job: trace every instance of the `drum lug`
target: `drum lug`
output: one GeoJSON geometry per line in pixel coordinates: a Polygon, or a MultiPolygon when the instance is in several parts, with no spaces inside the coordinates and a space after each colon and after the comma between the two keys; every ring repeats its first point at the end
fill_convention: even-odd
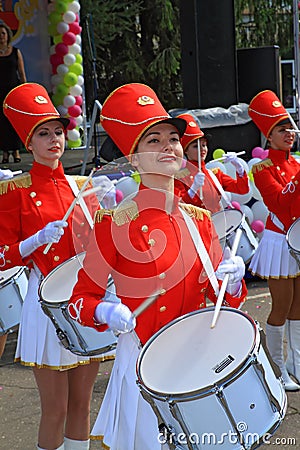
{"type": "Polygon", "coordinates": [[[68,339],[66,335],[62,330],[58,328],[56,331],[57,337],[58,335],[59,340],[61,343],[66,349],[70,350],[70,345],[68,339]]]}

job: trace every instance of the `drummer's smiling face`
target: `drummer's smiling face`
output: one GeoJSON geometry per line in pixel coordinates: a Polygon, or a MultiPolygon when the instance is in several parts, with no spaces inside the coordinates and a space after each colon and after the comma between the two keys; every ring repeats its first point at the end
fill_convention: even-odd
{"type": "Polygon", "coordinates": [[[268,138],[269,144],[270,147],[275,150],[282,150],[289,151],[292,147],[294,142],[295,136],[295,132],[287,131],[292,126],[285,124],[281,125],[279,125],[274,127],[271,132],[268,138]]]}
{"type": "Polygon", "coordinates": [[[148,175],[155,175],[169,177],[173,177],[176,172],[180,169],[182,163],[183,151],[178,131],[172,124],[164,123],[160,123],[148,129],[140,139],[137,150],[131,157],[131,163],[141,174],[148,175]]]}
{"type": "Polygon", "coordinates": [[[65,140],[64,128],[61,122],[56,120],[53,120],[42,124],[36,128],[33,134],[29,145],[28,146],[28,150],[33,153],[35,161],[41,164],[54,168],[58,167],[58,162],[60,158],[64,152],[65,140]]]}

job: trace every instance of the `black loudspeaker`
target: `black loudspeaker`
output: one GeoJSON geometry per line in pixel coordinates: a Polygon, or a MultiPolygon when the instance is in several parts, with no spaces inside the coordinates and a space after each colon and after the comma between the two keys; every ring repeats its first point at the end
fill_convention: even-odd
{"type": "Polygon", "coordinates": [[[280,65],[279,46],[266,46],[268,47],[249,48],[237,50],[237,62],[238,84],[238,90],[239,102],[250,103],[251,99],[258,93],[266,89],[269,89],[275,92],[281,100],[281,74],[280,65]]]}
{"type": "Polygon", "coordinates": [[[238,102],[235,38],[234,0],[211,0],[207,1],[199,0],[180,0],[181,51],[181,66],[184,101],[184,108],[191,109],[199,108],[204,109],[219,106],[226,108],[238,102]]]}
{"type": "Polygon", "coordinates": [[[208,135],[208,144],[209,150],[207,158],[207,161],[213,159],[213,151],[218,148],[225,150],[226,152],[231,151],[237,152],[244,151],[247,153],[240,157],[246,160],[250,160],[252,157],[252,149],[257,146],[261,146],[261,137],[260,132],[253,122],[251,121],[242,125],[217,127],[204,129],[206,135],[208,135]]]}

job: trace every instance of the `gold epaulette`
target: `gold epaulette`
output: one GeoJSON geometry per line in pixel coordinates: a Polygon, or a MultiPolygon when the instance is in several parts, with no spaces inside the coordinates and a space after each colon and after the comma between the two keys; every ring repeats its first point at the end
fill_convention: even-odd
{"type": "Polygon", "coordinates": [[[219,170],[222,170],[217,167],[212,167],[214,168],[210,169],[214,175],[215,174],[218,173],[219,170]]]}
{"type": "Polygon", "coordinates": [[[264,169],[264,168],[273,166],[274,165],[272,161],[268,158],[264,160],[261,160],[263,161],[257,163],[252,166],[252,172],[253,174],[259,172],[264,169]]]}
{"type": "Polygon", "coordinates": [[[7,180],[0,181],[0,195],[6,194],[9,190],[11,191],[16,189],[17,188],[27,188],[31,186],[32,184],[31,175],[28,173],[24,173],[7,180]]]}
{"type": "Polygon", "coordinates": [[[179,170],[175,175],[175,179],[179,179],[179,180],[188,176],[191,174],[190,170],[187,168],[186,168],[179,170]]]}
{"type": "Polygon", "coordinates": [[[96,223],[100,223],[105,215],[111,216],[113,221],[117,226],[121,226],[125,224],[130,222],[131,220],[135,220],[139,215],[137,204],[133,200],[126,202],[126,201],[118,206],[114,209],[103,209],[99,210],[95,213],[95,217],[94,222],[96,223]]]}
{"type": "Polygon", "coordinates": [[[72,177],[75,181],[79,190],[81,189],[87,178],[86,176],[74,175],[72,175],[72,177]]]}
{"type": "Polygon", "coordinates": [[[211,213],[210,211],[203,208],[198,207],[190,204],[183,203],[179,203],[180,208],[181,208],[191,216],[197,219],[198,220],[203,220],[203,216],[205,215],[206,216],[211,220],[211,213]]]}

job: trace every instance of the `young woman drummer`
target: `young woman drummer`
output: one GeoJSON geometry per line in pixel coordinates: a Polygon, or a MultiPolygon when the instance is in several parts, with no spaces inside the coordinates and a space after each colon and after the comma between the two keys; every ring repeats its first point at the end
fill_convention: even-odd
{"type": "Polygon", "coordinates": [[[251,261],[249,269],[255,274],[267,280],[271,295],[272,303],[271,311],[267,320],[266,329],[267,345],[273,359],[279,367],[281,371],[286,391],[298,390],[300,382],[300,269],[295,259],[291,256],[286,238],[289,228],[300,215],[299,203],[300,197],[299,183],[300,177],[299,164],[290,153],[294,143],[295,135],[288,113],[274,92],[266,90],[256,95],[249,104],[249,116],[268,140],[269,157],[252,167],[255,184],[261,193],[263,200],[269,211],[265,231],[257,249],[251,261]],[[285,327],[286,327],[288,346],[288,357],[285,365],[283,345],[285,327]],[[290,378],[289,373],[296,379],[297,384],[290,378]]]}
{"type": "MultiPolygon", "coordinates": [[[[88,215],[77,205],[67,221],[61,221],[74,199],[75,195],[64,173],[60,159],[63,154],[65,145],[65,129],[69,121],[60,117],[43,86],[33,83],[25,83],[13,89],[6,97],[4,103],[4,112],[18,133],[26,148],[33,156],[33,165],[28,173],[0,182],[0,209],[2,218],[0,243],[1,265],[2,270],[15,266],[27,266],[30,270],[28,290],[23,306],[16,355],[16,360],[27,366],[32,367],[40,395],[41,407],[41,414],[37,449],[82,450],[89,448],[90,419],[90,399],[100,360],[75,355],[60,344],[53,324],[42,310],[39,301],[38,290],[41,280],[57,266],[84,249],[91,230],[88,220],[88,215]],[[48,243],[53,244],[46,255],[43,251],[48,243]]],[[[88,213],[92,214],[100,206],[95,196],[89,196],[86,202],[88,213]]],[[[79,176],[76,183],[80,187],[83,181],[79,176]]]]}
{"type": "Polygon", "coordinates": [[[205,162],[208,151],[208,139],[198,125],[194,117],[190,114],[182,114],[176,117],[184,119],[187,123],[187,127],[185,132],[181,139],[182,146],[186,157],[185,167],[176,174],[176,179],[175,186],[181,190],[182,201],[198,206],[206,208],[213,213],[219,211],[221,208],[220,200],[224,191],[232,192],[243,195],[249,192],[249,186],[248,177],[244,167],[234,152],[229,153],[225,158],[224,162],[229,162],[236,168],[236,179],[231,177],[218,168],[211,171],[206,168],[205,162]],[[200,170],[198,161],[199,155],[201,159],[200,170]],[[199,194],[201,189],[202,196],[199,194]]]}
{"type": "Polygon", "coordinates": [[[140,174],[141,182],[137,195],[133,198],[128,197],[113,210],[103,210],[98,212],[94,229],[94,239],[90,241],[83,268],[80,272],[69,303],[69,314],[83,324],[102,330],[107,326],[120,332],[116,357],[108,388],[92,433],[94,439],[103,439],[104,444],[112,450],[154,450],[159,449],[157,420],[150,406],[142,397],[136,384],[135,366],[139,351],[139,343],[144,344],[152,335],[166,324],[183,314],[205,307],[206,297],[216,301],[214,291],[192,239],[186,215],[188,215],[202,239],[212,264],[212,271],[218,269],[217,275],[223,277],[225,272],[230,271],[230,281],[225,297],[226,303],[236,307],[245,299],[246,289],[243,281],[244,265],[240,257],[230,257],[220,264],[222,251],[211,221],[209,212],[190,205],[179,204],[174,188],[174,176],[182,164],[183,152],[180,140],[186,126],[185,120],[170,117],[151,88],[143,84],[133,83],[121,87],[112,92],[103,105],[101,116],[101,124],[123,153],[140,174]],[[107,276],[111,273],[114,279],[117,293],[123,303],[106,305],[102,301],[107,276]],[[157,292],[157,300],[136,318],[132,313],[147,298],[157,292]]]}

